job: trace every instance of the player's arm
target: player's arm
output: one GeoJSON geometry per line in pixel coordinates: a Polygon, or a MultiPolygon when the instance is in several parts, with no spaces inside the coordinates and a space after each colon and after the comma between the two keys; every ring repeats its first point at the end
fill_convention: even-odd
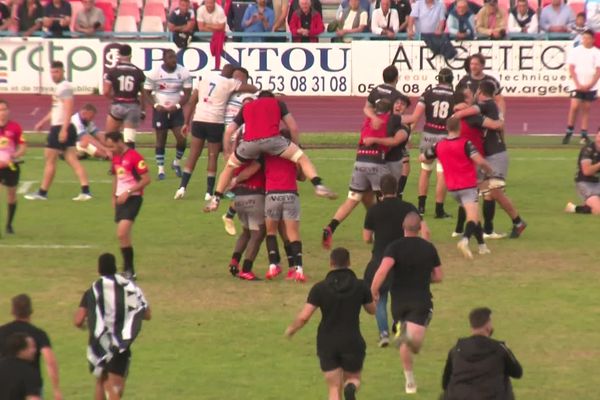
{"type": "Polygon", "coordinates": [[[505,114],[506,108],[506,105],[504,97],[502,94],[499,93],[494,96],[494,98],[495,102],[498,107],[500,114],[500,115],[502,119],[505,114]]]}
{"type": "Polygon", "coordinates": [[[27,145],[25,141],[21,141],[23,142],[17,144],[15,153],[13,155],[13,159],[18,159],[22,157],[23,157],[26,152],[27,148],[27,145]]]}
{"type": "Polygon", "coordinates": [[[287,126],[290,131],[291,139],[293,143],[299,144],[299,130],[298,125],[291,113],[286,113],[282,118],[282,119],[287,126]]]}
{"type": "Polygon", "coordinates": [[[66,116],[70,116],[73,114],[74,106],[74,99],[71,95],[70,97],[62,99],[63,104],[63,108],[65,117],[62,125],[61,130],[59,133],[59,142],[66,142],[68,133],[68,128],[71,123],[71,118],[66,116]]]}
{"type": "Polygon", "coordinates": [[[454,113],[453,118],[457,118],[460,119],[479,114],[480,113],[480,109],[477,105],[473,105],[465,108],[454,113]]]}
{"type": "Polygon", "coordinates": [[[432,163],[435,158],[437,158],[436,149],[436,145],[434,145],[434,146],[427,149],[424,153],[420,154],[419,159],[420,162],[427,163],[432,163]]]}
{"type": "Polygon", "coordinates": [[[374,232],[371,230],[365,228],[362,232],[363,241],[368,244],[374,243],[373,242],[374,232]]]}
{"type": "Polygon", "coordinates": [[[517,359],[507,346],[503,342],[501,345],[504,349],[506,353],[505,358],[505,373],[509,376],[518,379],[522,377],[523,371],[522,367],[517,359]]]}
{"type": "Polygon", "coordinates": [[[302,182],[306,181],[306,175],[304,174],[300,165],[297,165],[297,167],[296,180],[302,182]]]}
{"type": "MultiPolygon", "coordinates": [[[[86,307],[82,307],[80,306],[76,311],[74,317],[74,321],[73,319],[74,325],[78,328],[83,328],[84,326],[85,321],[87,317],[87,309],[86,307]]],[[[117,190],[114,187],[113,192],[114,194],[114,190],[117,190]]]]}
{"type": "Polygon", "coordinates": [[[150,306],[147,306],[144,312],[143,319],[144,320],[148,321],[152,319],[152,312],[150,306]]]}
{"type": "Polygon", "coordinates": [[[48,375],[52,383],[53,388],[54,400],[62,399],[62,396],[59,385],[59,378],[58,365],[53,351],[51,347],[47,346],[41,349],[41,353],[43,357],[45,362],[48,375]]]}
{"type": "Polygon", "coordinates": [[[107,76],[105,76],[105,78],[103,82],[103,92],[104,96],[110,100],[112,100],[114,95],[113,90],[112,84],[110,80],[109,80],[107,76]]]}
{"type": "Polygon", "coordinates": [[[487,117],[484,117],[482,125],[485,128],[493,130],[503,130],[505,125],[503,120],[499,119],[500,120],[494,120],[487,117]]]}
{"type": "MultiPolygon", "coordinates": [[[[140,171],[136,164],[136,170],[140,176],[140,180],[133,186],[128,190],[119,195],[115,200],[116,204],[124,204],[130,196],[130,193],[137,192],[143,190],[146,186],[150,184],[151,180],[150,175],[146,167],[143,171],[140,171]]],[[[116,194],[116,184],[114,188],[116,194]]],[[[143,162],[141,159],[138,163],[143,162]]]]}
{"type": "Polygon", "coordinates": [[[50,111],[39,121],[36,124],[34,128],[37,131],[41,131],[41,130],[51,119],[51,114],[52,112],[50,111]]]}
{"type": "Polygon", "coordinates": [[[183,90],[183,95],[180,100],[179,103],[182,107],[186,105],[190,99],[191,97],[191,91],[192,91],[191,87],[187,88],[184,87],[183,90]]]}
{"type": "Polygon", "coordinates": [[[242,107],[236,116],[233,120],[227,127],[224,133],[223,138],[223,154],[226,160],[228,159],[231,154],[233,150],[232,141],[231,139],[234,134],[244,123],[243,110],[244,110],[243,105],[242,107]]]}
{"type": "Polygon", "coordinates": [[[363,140],[366,146],[369,146],[374,144],[378,144],[383,146],[394,147],[399,145],[404,142],[408,139],[408,133],[403,129],[399,129],[393,137],[378,138],[372,137],[368,137],[363,140]]]}
{"type": "Polygon", "coordinates": [[[478,166],[485,171],[488,175],[493,173],[493,169],[491,166],[478,151],[470,155],[470,157],[477,166],[478,166]]]}
{"type": "Polygon", "coordinates": [[[142,94],[141,98],[146,98],[146,99],[149,104],[153,104],[153,108],[158,111],[162,111],[163,107],[157,104],[155,100],[154,96],[152,96],[152,89],[150,89],[146,84],[142,90],[142,94]]]}
{"type": "Polygon", "coordinates": [[[262,166],[260,162],[256,161],[253,161],[250,165],[243,170],[238,176],[233,178],[232,181],[231,186],[236,186],[234,185],[245,181],[250,178],[260,170],[262,166]]]}
{"type": "Polygon", "coordinates": [[[116,172],[113,165],[112,170],[113,176],[112,193],[112,197],[111,195],[112,201],[112,207],[115,208],[117,203],[117,194],[116,196],[117,191],[117,187],[118,181],[116,173],[116,172]]]}
{"type": "Polygon", "coordinates": [[[186,104],[184,108],[184,126],[182,130],[185,135],[189,126],[190,126],[192,117],[195,109],[198,102],[198,89],[193,89],[191,96],[186,104]]]}
{"type": "Polygon", "coordinates": [[[423,115],[425,110],[425,106],[424,102],[420,101],[419,101],[415,107],[414,111],[411,115],[403,116],[402,119],[403,123],[410,124],[414,124],[418,123],[423,115]]]}
{"type": "Polygon", "coordinates": [[[379,128],[383,122],[377,115],[375,112],[375,109],[372,103],[368,100],[367,100],[363,109],[364,114],[371,120],[371,126],[375,129],[379,129],[379,128]]]}
{"type": "Polygon", "coordinates": [[[575,69],[575,65],[573,64],[569,64],[568,67],[568,69],[570,77],[575,85],[575,89],[579,90],[581,89],[581,85],[578,79],[575,69]]]}
{"type": "Polygon", "coordinates": [[[588,176],[593,176],[600,172],[600,162],[593,164],[591,159],[582,159],[580,163],[583,175],[588,176]]]}
{"type": "Polygon", "coordinates": [[[249,93],[255,93],[259,91],[259,89],[255,86],[251,84],[246,83],[242,83],[237,89],[236,92],[249,93]]]}
{"type": "Polygon", "coordinates": [[[443,266],[439,265],[432,270],[431,275],[431,282],[434,283],[438,283],[442,282],[443,278],[443,272],[442,267],[443,266]]]}
{"type": "Polygon", "coordinates": [[[285,332],[286,337],[290,338],[308,322],[317,308],[317,307],[307,302],[296,318],[288,327],[285,332]]]}
{"type": "Polygon", "coordinates": [[[380,265],[373,279],[371,287],[371,293],[375,302],[379,301],[379,292],[381,287],[395,262],[392,257],[384,257],[382,260],[380,265]]]}
{"type": "Polygon", "coordinates": [[[586,91],[588,91],[592,88],[596,86],[597,83],[600,78],[600,67],[597,67],[595,71],[595,73],[590,83],[586,85],[583,85],[582,89],[586,91]]]}

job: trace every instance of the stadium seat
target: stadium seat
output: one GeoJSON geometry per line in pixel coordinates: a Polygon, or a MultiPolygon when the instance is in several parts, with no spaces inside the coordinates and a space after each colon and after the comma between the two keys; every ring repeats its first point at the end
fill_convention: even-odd
{"type": "Polygon", "coordinates": [[[144,33],[151,32],[157,32],[164,33],[164,28],[163,19],[158,16],[151,16],[153,15],[147,16],[145,15],[142,20],[140,31],[144,33]]]}
{"type": "Polygon", "coordinates": [[[576,15],[580,13],[585,12],[585,2],[577,1],[569,1],[569,3],[568,4],[573,11],[574,14],[576,15]]]}
{"type": "Polygon", "coordinates": [[[510,10],[511,5],[511,1],[509,0],[498,0],[498,5],[500,9],[509,10],[510,10]]]}
{"type": "Polygon", "coordinates": [[[72,10],[70,28],[71,32],[75,32],[75,23],[77,14],[83,9],[83,4],[79,1],[72,1],[70,2],[71,10],[72,10]]]}
{"type": "Polygon", "coordinates": [[[99,8],[103,11],[105,18],[105,22],[104,31],[109,32],[113,31],[115,16],[115,9],[111,3],[106,1],[98,2],[94,5],[99,8]]]}
{"type": "Polygon", "coordinates": [[[128,3],[132,3],[137,5],[137,7],[141,9],[142,8],[144,4],[144,0],[120,0],[120,5],[122,5],[128,3]]]}
{"type": "Polygon", "coordinates": [[[144,18],[147,16],[155,16],[160,17],[163,24],[166,20],[165,9],[161,3],[147,3],[144,8],[144,18]]]}
{"type": "Polygon", "coordinates": [[[539,7],[538,6],[538,1],[534,0],[529,0],[528,5],[529,3],[529,7],[534,11],[537,11],[539,7]]]}
{"type": "Polygon", "coordinates": [[[155,3],[162,4],[165,9],[169,8],[169,0],[146,0],[146,5],[147,5],[151,3],[155,3]]]}
{"type": "Polygon", "coordinates": [[[126,15],[118,15],[115,21],[114,28],[114,32],[138,32],[137,22],[134,16],[126,15]]]}
{"type": "Polygon", "coordinates": [[[133,16],[137,24],[140,22],[140,10],[135,3],[121,3],[118,10],[117,15],[117,19],[122,16],[133,16]]]}

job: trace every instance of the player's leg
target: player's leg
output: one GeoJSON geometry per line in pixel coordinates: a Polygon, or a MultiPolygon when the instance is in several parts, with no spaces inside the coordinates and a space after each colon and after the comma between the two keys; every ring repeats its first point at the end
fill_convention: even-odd
{"type": "Polygon", "coordinates": [[[168,131],[167,129],[161,129],[155,128],[155,135],[156,139],[155,146],[155,158],[158,170],[158,180],[164,180],[166,176],[164,167],[165,161],[166,143],[167,139],[168,131]]]}
{"type": "Polygon", "coordinates": [[[117,224],[117,237],[119,242],[120,248],[123,258],[124,272],[129,273],[133,276],[135,276],[134,261],[134,250],[132,244],[132,230],[134,222],[133,220],[125,219],[121,219],[117,224]]]}
{"type": "Polygon", "coordinates": [[[234,202],[231,202],[227,212],[222,217],[223,222],[224,224],[224,228],[227,234],[231,235],[229,236],[234,236],[236,233],[236,227],[234,222],[234,218],[236,214],[236,211],[234,202]]]}
{"type": "Polygon", "coordinates": [[[114,112],[115,108],[113,105],[108,115],[107,116],[105,124],[105,131],[108,132],[115,132],[120,131],[123,124],[123,119],[119,117],[115,117],[115,116],[111,114],[114,112]]]}
{"type": "Polygon", "coordinates": [[[185,136],[182,132],[182,126],[177,126],[172,128],[173,135],[175,136],[176,142],[176,151],[175,158],[172,163],[171,167],[176,173],[177,177],[181,177],[182,175],[181,165],[181,161],[184,155],[187,145],[187,141],[185,136]]]}
{"type": "Polygon", "coordinates": [[[379,332],[379,339],[378,346],[383,348],[389,346],[389,329],[387,309],[387,303],[389,291],[388,289],[380,289],[380,296],[376,306],[376,312],[375,316],[379,332]]]}
{"type": "Polygon", "coordinates": [[[457,213],[457,217],[456,226],[454,231],[452,235],[452,237],[458,237],[463,235],[464,231],[464,226],[466,222],[466,213],[464,208],[463,206],[459,204],[457,213]]]}
{"type": "Polygon", "coordinates": [[[14,217],[16,213],[17,203],[17,185],[11,186],[7,185],[6,190],[7,188],[7,220],[5,230],[7,234],[14,234],[13,224],[14,217]]]}
{"type": "Polygon", "coordinates": [[[344,400],[356,400],[356,394],[360,388],[361,378],[361,371],[355,372],[344,371],[343,376],[343,381],[344,389],[343,387],[344,400]]]}
{"type": "Polygon", "coordinates": [[[323,372],[328,388],[328,400],[341,400],[341,390],[343,382],[343,370],[340,368],[332,370],[323,372]]]}
{"type": "Polygon", "coordinates": [[[409,157],[406,157],[402,159],[402,172],[400,177],[398,181],[398,189],[397,193],[399,198],[403,198],[403,194],[407,181],[408,177],[410,173],[410,161],[409,157]]]}
{"type": "Polygon", "coordinates": [[[587,99],[582,101],[580,106],[581,110],[581,121],[580,126],[581,144],[585,144],[589,142],[588,132],[589,126],[589,119],[591,106],[591,102],[587,99]]]}
{"type": "Polygon", "coordinates": [[[444,202],[446,195],[447,190],[444,177],[441,163],[437,162],[436,169],[436,179],[437,177],[436,186],[436,194],[435,198],[436,202],[435,209],[435,218],[447,218],[452,217],[444,211],[444,202]]]}
{"type": "Polygon", "coordinates": [[[465,210],[466,220],[467,221],[464,232],[462,238],[458,241],[457,247],[466,258],[471,259],[473,258],[472,254],[469,248],[469,241],[471,237],[475,232],[478,228],[478,211],[479,213],[478,203],[475,201],[468,202],[464,201],[463,200],[462,205],[465,210]]]}
{"type": "Polygon", "coordinates": [[[258,280],[258,277],[254,274],[252,270],[254,262],[259,251],[260,247],[264,240],[266,231],[265,229],[265,225],[258,226],[251,226],[255,229],[250,229],[250,238],[244,256],[244,260],[242,266],[242,270],[238,277],[247,280],[258,280]]]}
{"type": "Polygon", "coordinates": [[[585,205],[591,209],[591,213],[595,215],[600,215],[600,195],[595,195],[588,197],[585,201],[585,205]]]}
{"type": "Polygon", "coordinates": [[[49,189],[52,183],[55,176],[56,170],[56,165],[60,152],[61,151],[55,148],[50,148],[48,147],[44,149],[44,157],[45,161],[43,174],[42,181],[39,188],[37,192],[33,193],[26,194],[24,197],[29,200],[46,200],[49,189]]]}
{"type": "Polygon", "coordinates": [[[64,151],[64,158],[66,163],[72,168],[76,175],[80,183],[81,189],[81,193],[72,200],[79,201],[86,201],[92,198],[89,187],[89,182],[86,171],[77,156],[75,147],[67,147],[64,151]]]}
{"type": "Polygon", "coordinates": [[[194,122],[192,126],[192,137],[189,155],[186,161],[181,178],[180,186],[174,197],[176,199],[180,199],[184,197],[187,187],[191,178],[192,173],[201,154],[204,146],[205,141],[202,129],[197,122],[194,122]]]}
{"type": "Polygon", "coordinates": [[[289,218],[289,215],[285,215],[283,220],[287,237],[289,242],[289,249],[293,261],[293,265],[295,270],[294,279],[297,282],[304,282],[307,280],[303,270],[303,263],[302,242],[300,238],[300,222],[296,219],[289,218]]]}
{"type": "Polygon", "coordinates": [[[267,194],[265,197],[265,207],[264,211],[266,230],[266,245],[269,264],[269,267],[266,274],[266,279],[270,280],[281,274],[282,271],[280,265],[281,260],[277,242],[277,235],[281,225],[283,225],[282,219],[283,217],[283,195],[279,194],[267,194]]]}
{"type": "Polygon", "coordinates": [[[406,335],[407,340],[400,345],[399,351],[403,366],[405,378],[405,389],[406,393],[417,393],[417,387],[414,375],[413,364],[414,366],[413,354],[418,354],[422,346],[425,337],[426,327],[409,321],[405,322],[406,335]]]}
{"type": "Polygon", "coordinates": [[[123,395],[125,387],[125,377],[116,374],[110,373],[109,374],[104,386],[107,396],[107,400],[120,400],[123,395]]]}
{"type": "Polygon", "coordinates": [[[250,239],[250,231],[247,227],[243,227],[242,232],[238,238],[234,247],[234,249],[229,265],[229,271],[234,277],[238,275],[239,271],[239,266],[243,252],[246,250],[248,243],[250,239]]]}
{"type": "Polygon", "coordinates": [[[207,174],[207,188],[205,198],[208,202],[213,195],[215,186],[218,164],[218,160],[219,154],[222,150],[222,142],[214,142],[208,141],[208,151],[207,174]]]}
{"type": "Polygon", "coordinates": [[[577,92],[573,91],[571,94],[570,104],[568,114],[567,126],[564,137],[562,141],[563,144],[568,144],[572,135],[573,135],[575,125],[581,102],[581,100],[573,96],[577,96],[577,92]]]}
{"type": "MultiPolygon", "coordinates": [[[[286,257],[288,264],[288,272],[286,276],[286,280],[293,280],[295,276],[294,257],[292,252],[291,243],[287,235],[285,226],[284,221],[279,221],[278,230],[279,235],[283,241],[284,249],[286,257]]],[[[281,260],[278,261],[281,263],[281,260]]]]}
{"type": "Polygon", "coordinates": [[[350,190],[348,196],[348,197],[336,211],[330,223],[323,229],[322,238],[322,246],[326,249],[330,249],[332,245],[332,239],[336,229],[352,212],[360,202],[362,197],[362,193],[350,190]]]}
{"type": "Polygon", "coordinates": [[[124,106],[123,134],[125,144],[130,148],[135,149],[135,145],[137,132],[141,119],[141,109],[139,104],[128,104],[124,106]]]}
{"type": "Polygon", "coordinates": [[[434,164],[421,163],[421,169],[419,177],[418,186],[418,210],[421,215],[424,215],[425,211],[429,182],[432,171],[434,167],[434,164]]]}
{"type": "Polygon", "coordinates": [[[106,373],[102,373],[100,377],[97,377],[95,383],[94,396],[94,400],[106,400],[105,385],[108,378],[108,376],[106,373]]]}

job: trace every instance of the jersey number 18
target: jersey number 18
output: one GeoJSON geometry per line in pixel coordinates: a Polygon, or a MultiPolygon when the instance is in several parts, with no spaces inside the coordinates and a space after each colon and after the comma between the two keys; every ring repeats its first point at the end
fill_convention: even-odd
{"type": "Polygon", "coordinates": [[[437,118],[444,119],[448,117],[449,105],[450,104],[446,101],[436,101],[432,103],[433,109],[433,118],[437,118]]]}

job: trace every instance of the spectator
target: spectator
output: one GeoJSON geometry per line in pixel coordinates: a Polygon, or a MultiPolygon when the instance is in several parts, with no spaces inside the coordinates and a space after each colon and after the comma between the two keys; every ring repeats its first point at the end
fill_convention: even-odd
{"type": "Polygon", "coordinates": [[[569,28],[570,32],[577,35],[580,35],[589,28],[586,23],[586,17],[585,13],[582,12],[577,14],[574,24],[570,25],[569,28]]]}
{"type": "Polygon", "coordinates": [[[4,400],[18,399],[35,400],[41,400],[42,384],[40,379],[30,364],[34,359],[36,350],[33,338],[24,333],[15,333],[8,338],[6,348],[7,353],[6,358],[0,359],[0,398],[4,400]]]}
{"type": "MultiPolygon", "coordinates": [[[[478,4],[474,2],[467,0],[467,3],[470,11],[475,15],[479,12],[482,7],[478,4]]],[[[447,12],[448,14],[456,8],[457,1],[455,1],[449,5],[447,12]]]]}
{"type": "Polygon", "coordinates": [[[74,27],[76,32],[80,32],[89,36],[94,34],[99,31],[103,31],[104,29],[105,17],[103,11],[96,7],[95,6],[95,0],[82,0],[83,9],[79,11],[76,17],[75,25],[74,27]]]}
{"type": "MultiPolygon", "coordinates": [[[[370,20],[372,12],[372,8],[373,4],[371,0],[359,0],[360,6],[365,12],[366,10],[369,20],[370,20]]],[[[338,20],[343,13],[345,9],[349,7],[349,0],[342,0],[336,12],[336,16],[338,20]]]]}
{"type": "Polygon", "coordinates": [[[12,25],[11,10],[6,4],[0,2],[0,31],[5,31],[11,28],[12,25]]]}
{"type": "MultiPolygon", "coordinates": [[[[274,11],[270,8],[266,6],[266,0],[257,0],[256,3],[247,7],[242,20],[242,27],[245,32],[271,32],[274,22],[274,11]]],[[[242,41],[249,42],[260,42],[264,41],[264,37],[245,37],[242,41]]]]}
{"type": "Polygon", "coordinates": [[[568,5],[564,4],[562,0],[552,0],[551,4],[544,7],[541,12],[539,24],[541,32],[554,33],[565,33],[569,32],[569,26],[573,24],[576,19],[572,10],[568,5]]]}
{"type": "Polygon", "coordinates": [[[508,21],[508,33],[527,33],[532,34],[538,32],[538,18],[536,12],[528,6],[528,0],[518,0],[516,6],[511,10],[508,21]]]}
{"type": "MultiPolygon", "coordinates": [[[[286,19],[288,14],[289,2],[288,0],[273,0],[272,3],[275,18],[272,30],[274,32],[286,32],[286,19]]],[[[285,38],[272,38],[267,41],[285,41],[285,38]]]]}
{"type": "Polygon", "coordinates": [[[447,23],[448,32],[451,36],[453,38],[457,40],[472,40],[475,36],[475,16],[468,6],[467,0],[457,0],[453,9],[449,13],[447,23]]]}
{"type": "Polygon", "coordinates": [[[180,48],[186,47],[189,43],[196,28],[196,18],[194,10],[190,5],[190,0],[179,0],[179,7],[173,10],[169,16],[167,26],[169,31],[173,33],[173,38],[176,45],[180,48]]]}
{"type": "Polygon", "coordinates": [[[318,12],[311,7],[311,0],[300,0],[299,5],[299,9],[294,12],[290,24],[290,31],[293,37],[293,40],[297,42],[318,42],[318,37],[316,36],[324,31],[324,26],[322,18],[319,12],[318,12]]]}
{"type": "Polygon", "coordinates": [[[224,32],[228,30],[227,23],[227,19],[224,11],[222,7],[214,2],[216,0],[205,0],[203,5],[197,10],[197,18],[198,30],[202,32],[224,32]]]}
{"type": "Polygon", "coordinates": [[[49,33],[51,37],[62,37],[64,32],[70,31],[70,26],[72,10],[69,2],[62,0],[51,0],[45,7],[44,11],[43,26],[49,33]]]}
{"type": "MultiPolygon", "coordinates": [[[[299,0],[292,0],[289,5],[289,7],[287,17],[288,25],[291,21],[291,19],[294,12],[295,11],[299,8],[299,0]]],[[[316,11],[322,16],[323,14],[322,5],[320,0],[311,0],[312,9],[316,11]]],[[[339,8],[338,11],[339,13],[339,8]]]]}
{"type": "MultiPolygon", "coordinates": [[[[398,32],[406,32],[408,21],[408,16],[410,15],[412,8],[410,0],[391,0],[391,8],[396,10],[398,14],[399,23],[399,27],[398,32]]],[[[380,2],[378,0],[376,4],[380,2]]]]}
{"type": "Polygon", "coordinates": [[[41,30],[42,25],[42,20],[44,16],[44,9],[38,0],[25,0],[20,4],[18,5],[15,16],[18,32],[23,36],[30,36],[33,32],[41,30]]]}
{"type": "Polygon", "coordinates": [[[507,16],[506,10],[499,8],[497,0],[485,0],[485,3],[483,7],[476,16],[476,25],[477,35],[484,38],[497,39],[501,39],[506,36],[507,16]]]}
{"type": "Polygon", "coordinates": [[[336,35],[340,38],[347,34],[364,32],[368,22],[368,13],[360,7],[360,0],[349,0],[348,5],[338,17],[336,21],[331,24],[335,29],[336,35]]]}
{"type": "Polygon", "coordinates": [[[596,33],[596,47],[600,47],[598,44],[598,38],[600,30],[600,0],[587,0],[585,3],[586,9],[585,7],[586,23],[588,28],[594,30],[596,33]]]}
{"type": "Polygon", "coordinates": [[[459,400],[501,399],[503,400],[514,399],[510,377],[521,378],[523,374],[523,370],[517,359],[503,342],[491,339],[494,330],[491,319],[491,309],[483,307],[474,309],[470,314],[469,319],[472,331],[472,336],[459,339],[457,343],[449,352],[443,375],[442,385],[444,390],[443,400],[459,400]]]}
{"type": "Polygon", "coordinates": [[[444,4],[441,0],[417,0],[412,10],[408,20],[407,32],[409,39],[413,39],[415,34],[436,35],[441,35],[444,29],[445,17],[446,12],[444,4]]]}
{"type": "Polygon", "coordinates": [[[390,8],[391,4],[391,0],[381,0],[380,8],[375,9],[372,16],[371,25],[371,32],[378,35],[381,35],[390,39],[393,39],[399,30],[399,21],[398,12],[396,9],[390,8]]]}

